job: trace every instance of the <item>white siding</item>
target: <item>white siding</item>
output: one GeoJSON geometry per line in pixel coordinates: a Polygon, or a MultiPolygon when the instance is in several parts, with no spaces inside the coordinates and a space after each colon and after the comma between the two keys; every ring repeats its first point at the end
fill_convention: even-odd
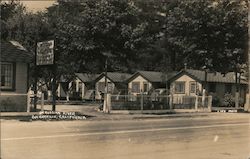
{"type": "MultiPolygon", "coordinates": [[[[27,95],[28,89],[27,91],[28,81],[28,65],[25,63],[16,63],[15,74],[14,78],[15,84],[15,90],[13,91],[2,91],[1,93],[0,100],[9,100],[14,104],[13,108],[7,108],[7,111],[26,111],[27,109],[27,95]]],[[[1,107],[0,109],[2,109],[1,107]]]]}
{"type": "Polygon", "coordinates": [[[128,83],[128,85],[129,93],[134,94],[139,94],[137,93],[130,92],[132,91],[132,83],[135,82],[139,82],[140,84],[139,83],[141,92],[143,88],[143,84],[147,83],[148,85],[148,89],[149,91],[152,87],[152,83],[147,80],[140,75],[138,76],[133,80],[128,83]]]}
{"type": "Polygon", "coordinates": [[[26,66],[29,66],[25,63],[16,63],[16,73],[15,77],[16,75],[15,83],[16,81],[15,85],[16,83],[15,89],[16,87],[16,93],[27,93],[28,75],[28,67],[26,66]]]}
{"type": "MultiPolygon", "coordinates": [[[[104,83],[105,81],[105,77],[102,78],[98,81],[96,82],[95,86],[96,90],[95,88],[96,92],[95,98],[97,99],[101,99],[100,91],[105,91],[103,90],[99,90],[99,86],[98,88],[99,83],[104,83]]],[[[110,83],[111,83],[112,86],[110,86],[114,89],[115,88],[115,84],[112,82],[107,78],[107,82],[110,83]]]]}
{"type": "Polygon", "coordinates": [[[175,82],[185,82],[185,91],[183,95],[195,95],[195,93],[190,93],[190,83],[195,82],[196,84],[196,90],[200,90],[198,91],[202,92],[202,84],[196,81],[194,81],[196,80],[190,77],[191,76],[184,75],[180,77],[173,82],[171,84],[171,89],[172,87],[171,92],[172,90],[175,95],[174,87],[175,89],[175,82]]]}

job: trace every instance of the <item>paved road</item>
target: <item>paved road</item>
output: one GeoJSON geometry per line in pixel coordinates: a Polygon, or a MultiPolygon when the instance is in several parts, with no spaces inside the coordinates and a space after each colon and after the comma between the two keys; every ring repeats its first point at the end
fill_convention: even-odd
{"type": "Polygon", "coordinates": [[[194,118],[164,119],[145,120],[93,121],[64,121],[44,122],[40,121],[32,122],[2,121],[1,126],[1,153],[2,159],[86,159],[155,159],[153,158],[179,159],[246,159],[250,158],[250,118],[249,114],[227,114],[218,117],[194,118]]]}

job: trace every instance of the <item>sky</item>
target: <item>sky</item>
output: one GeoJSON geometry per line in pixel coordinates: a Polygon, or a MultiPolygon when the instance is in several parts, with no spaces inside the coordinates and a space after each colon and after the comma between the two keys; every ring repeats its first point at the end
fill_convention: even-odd
{"type": "Polygon", "coordinates": [[[20,0],[20,2],[24,4],[26,7],[28,11],[36,12],[38,11],[42,11],[46,9],[48,7],[54,4],[52,3],[55,3],[55,0],[20,0]]]}

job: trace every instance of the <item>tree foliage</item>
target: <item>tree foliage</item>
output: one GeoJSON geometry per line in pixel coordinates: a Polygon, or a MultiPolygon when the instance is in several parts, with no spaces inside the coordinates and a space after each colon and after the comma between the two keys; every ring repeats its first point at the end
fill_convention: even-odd
{"type": "Polygon", "coordinates": [[[16,1],[12,0],[8,1],[6,1],[2,2],[2,1],[0,2],[1,12],[1,39],[5,40],[8,37],[9,29],[7,26],[8,22],[8,19],[11,19],[14,15],[18,14],[22,13],[21,14],[25,11],[25,7],[20,3],[16,1]]]}
{"type": "Polygon", "coordinates": [[[48,17],[57,17],[55,18],[48,18],[55,29],[55,38],[57,42],[57,46],[60,53],[61,60],[65,59],[72,61],[69,67],[73,67],[75,71],[103,71],[105,60],[107,57],[107,53],[112,56],[108,57],[109,61],[109,70],[129,71],[131,63],[134,63],[137,59],[139,50],[148,46],[148,44],[153,42],[156,34],[151,30],[150,25],[146,19],[140,18],[141,11],[134,4],[127,0],[86,0],[81,2],[69,1],[59,1],[59,5],[51,7],[47,13],[48,17]]]}
{"type": "Polygon", "coordinates": [[[173,67],[174,69],[178,69],[182,68],[185,61],[190,66],[194,68],[200,68],[205,65],[209,68],[218,71],[226,72],[235,68],[237,64],[241,64],[245,62],[244,50],[246,50],[247,34],[247,3],[242,0],[220,0],[216,1],[212,0],[192,0],[178,1],[170,10],[168,10],[166,14],[165,47],[169,50],[173,67]]]}
{"type": "MultiPolygon", "coordinates": [[[[46,12],[31,13],[27,12],[21,4],[13,1],[12,3],[1,3],[1,22],[2,26],[1,35],[5,35],[6,38],[13,39],[18,41],[31,51],[35,53],[36,42],[41,41],[54,39],[56,43],[56,61],[58,73],[58,77],[62,74],[71,74],[75,72],[99,72],[104,71],[105,60],[108,58],[108,71],[114,71],[133,72],[138,69],[145,70],[155,70],[159,71],[176,70],[183,68],[185,61],[190,67],[199,69],[205,65],[211,69],[224,72],[232,70],[238,65],[244,63],[247,40],[247,3],[243,0],[146,0],[85,0],[79,1],[67,0],[58,0],[58,3],[48,8],[46,12]]],[[[43,67],[38,71],[41,77],[45,75],[50,82],[51,75],[50,68],[43,67]]]]}

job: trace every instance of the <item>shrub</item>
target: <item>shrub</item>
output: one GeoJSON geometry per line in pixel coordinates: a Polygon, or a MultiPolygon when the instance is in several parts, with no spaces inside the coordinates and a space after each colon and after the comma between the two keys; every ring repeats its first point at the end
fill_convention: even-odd
{"type": "MultiPolygon", "coordinates": [[[[224,99],[224,106],[233,107],[235,106],[235,97],[231,94],[225,94],[224,99]]],[[[239,98],[239,106],[244,106],[244,99],[240,97],[239,98]]]]}
{"type": "Polygon", "coordinates": [[[220,100],[217,96],[213,96],[212,99],[212,105],[213,107],[217,107],[221,105],[221,101],[220,100]]]}
{"type": "Polygon", "coordinates": [[[234,102],[235,104],[233,96],[231,95],[233,94],[227,93],[224,95],[224,105],[227,106],[231,107],[235,105],[234,102]]]}

